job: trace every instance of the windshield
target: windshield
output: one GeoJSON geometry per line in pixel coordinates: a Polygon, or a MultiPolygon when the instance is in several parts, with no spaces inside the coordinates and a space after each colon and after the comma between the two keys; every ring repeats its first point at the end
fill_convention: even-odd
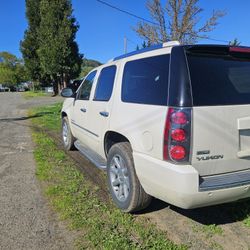
{"type": "Polygon", "coordinates": [[[241,57],[233,55],[225,54],[194,53],[187,53],[187,58],[190,74],[193,98],[193,106],[200,106],[223,105],[250,104],[250,58],[244,57],[241,54],[241,57]]]}

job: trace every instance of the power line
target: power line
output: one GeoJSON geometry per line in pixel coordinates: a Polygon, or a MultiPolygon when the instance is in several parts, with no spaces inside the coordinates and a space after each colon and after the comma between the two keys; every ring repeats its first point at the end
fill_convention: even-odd
{"type": "Polygon", "coordinates": [[[205,37],[206,38],[197,36],[198,38],[208,40],[219,42],[228,43],[230,43],[230,41],[218,39],[211,38],[205,37]]]}
{"type": "Polygon", "coordinates": [[[132,13],[127,11],[115,6],[108,3],[104,1],[100,0],[95,0],[98,2],[102,4],[110,7],[114,9],[129,15],[133,17],[144,21],[152,24],[155,25],[159,26],[160,25],[156,23],[144,18],[132,13]]]}
{"type": "MultiPolygon", "coordinates": [[[[114,9],[131,16],[135,18],[139,19],[151,24],[158,26],[160,26],[159,24],[151,21],[142,17],[127,11],[120,8],[116,6],[110,4],[104,1],[100,0],[95,0],[98,2],[109,7],[114,9]]],[[[228,43],[231,41],[217,39],[206,37],[198,36],[196,37],[201,39],[208,40],[219,42],[228,43]]],[[[135,42],[129,41],[133,43],[135,42]]],[[[188,34],[187,32],[186,34],[188,34]]],[[[129,40],[128,38],[127,40],[129,40]]]]}

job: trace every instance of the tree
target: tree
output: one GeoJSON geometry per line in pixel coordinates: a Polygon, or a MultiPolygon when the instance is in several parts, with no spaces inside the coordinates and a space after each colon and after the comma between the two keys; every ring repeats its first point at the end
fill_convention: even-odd
{"type": "Polygon", "coordinates": [[[75,36],[79,27],[75,19],[72,15],[72,6],[70,0],[40,0],[40,26],[38,31],[39,49],[37,50],[40,63],[41,71],[41,76],[49,76],[52,83],[53,81],[54,91],[57,95],[58,90],[62,85],[66,86],[70,79],[78,77],[81,69],[82,56],[79,52],[77,43],[75,41],[75,36]]]}
{"type": "Polygon", "coordinates": [[[165,42],[171,40],[177,40],[184,44],[192,44],[196,42],[201,38],[210,38],[207,34],[214,29],[218,24],[218,19],[222,17],[226,14],[225,11],[214,10],[210,18],[203,24],[199,26],[198,24],[200,21],[200,15],[204,10],[198,6],[199,0],[167,0],[165,7],[161,4],[160,0],[148,0],[146,6],[151,16],[155,23],[150,24],[145,22],[139,22],[134,29],[140,37],[147,41],[149,45],[153,44],[165,42]]]}
{"type": "Polygon", "coordinates": [[[236,37],[235,39],[229,42],[229,45],[234,46],[239,46],[240,44],[240,43],[236,37]]]}
{"type": "Polygon", "coordinates": [[[14,86],[12,85],[17,85],[18,83],[26,81],[28,77],[27,78],[27,73],[22,60],[17,58],[16,56],[10,53],[6,52],[0,52],[0,83],[7,87],[14,86]]]}
{"type": "Polygon", "coordinates": [[[20,45],[20,49],[22,53],[25,65],[27,69],[28,74],[31,80],[36,81],[38,82],[42,80],[41,74],[40,71],[40,64],[37,52],[39,48],[38,34],[38,30],[40,25],[40,14],[39,10],[40,6],[40,0],[26,0],[26,16],[28,23],[28,27],[26,31],[25,32],[23,41],[21,41],[20,45]]]}

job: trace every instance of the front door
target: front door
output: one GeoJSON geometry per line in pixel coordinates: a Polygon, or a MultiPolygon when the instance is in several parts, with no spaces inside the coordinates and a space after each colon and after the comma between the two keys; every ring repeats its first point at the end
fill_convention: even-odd
{"type": "Polygon", "coordinates": [[[87,125],[87,116],[90,111],[89,108],[89,102],[92,86],[95,79],[96,73],[96,71],[92,71],[94,72],[89,73],[81,85],[77,93],[77,95],[73,108],[73,114],[71,122],[75,132],[76,138],[80,140],[81,142],[86,143],[86,137],[88,137],[89,132],[86,127],[87,125]]]}

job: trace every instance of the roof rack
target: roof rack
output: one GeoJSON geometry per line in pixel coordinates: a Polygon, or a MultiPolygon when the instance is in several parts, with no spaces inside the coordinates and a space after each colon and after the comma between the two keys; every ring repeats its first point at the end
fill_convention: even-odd
{"type": "Polygon", "coordinates": [[[114,59],[109,60],[108,62],[116,61],[117,60],[132,56],[138,54],[145,53],[143,52],[148,52],[154,50],[160,49],[162,48],[176,46],[180,45],[180,42],[178,41],[168,41],[170,42],[166,42],[162,44],[153,45],[149,47],[148,47],[138,50],[127,53],[114,58],[114,59]]]}

